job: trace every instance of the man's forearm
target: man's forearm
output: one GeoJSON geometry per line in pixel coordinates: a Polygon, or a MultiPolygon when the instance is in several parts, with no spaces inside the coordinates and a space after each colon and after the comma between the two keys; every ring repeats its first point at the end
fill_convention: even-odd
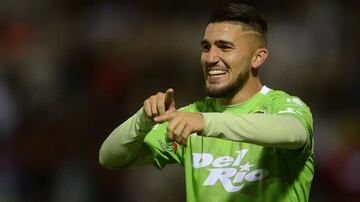
{"type": "Polygon", "coordinates": [[[130,118],[115,129],[107,138],[102,145],[100,149],[99,156],[99,161],[101,165],[105,167],[114,169],[118,168],[122,168],[130,166],[129,164],[133,162],[135,158],[139,157],[139,156],[145,160],[147,155],[140,153],[142,144],[144,139],[146,135],[156,123],[149,118],[148,118],[143,111],[143,107],[139,111],[130,118]]]}
{"type": "Polygon", "coordinates": [[[269,146],[290,149],[296,149],[302,147],[306,141],[307,135],[305,128],[296,118],[290,116],[282,115],[252,114],[245,114],[241,115],[228,113],[203,113],[205,121],[205,127],[203,133],[204,136],[215,137],[237,141],[252,143],[264,146],[269,146]]]}

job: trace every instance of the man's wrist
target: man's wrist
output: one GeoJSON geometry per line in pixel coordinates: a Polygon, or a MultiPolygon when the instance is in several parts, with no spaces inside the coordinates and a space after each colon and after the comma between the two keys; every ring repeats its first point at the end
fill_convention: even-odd
{"type": "Polygon", "coordinates": [[[211,116],[210,114],[212,113],[199,113],[203,116],[204,126],[202,133],[199,135],[206,136],[207,136],[208,132],[209,124],[212,124],[210,123],[211,121],[211,116]]]}
{"type": "Polygon", "coordinates": [[[149,128],[153,127],[156,123],[152,118],[147,116],[145,112],[143,106],[138,112],[138,122],[142,128],[149,128]]]}

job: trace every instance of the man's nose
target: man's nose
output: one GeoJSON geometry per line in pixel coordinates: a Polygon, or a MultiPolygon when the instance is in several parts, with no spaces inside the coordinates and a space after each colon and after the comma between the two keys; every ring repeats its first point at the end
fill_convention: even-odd
{"type": "Polygon", "coordinates": [[[219,52],[217,48],[212,47],[207,54],[206,61],[208,63],[215,63],[219,61],[220,59],[220,57],[219,52]]]}

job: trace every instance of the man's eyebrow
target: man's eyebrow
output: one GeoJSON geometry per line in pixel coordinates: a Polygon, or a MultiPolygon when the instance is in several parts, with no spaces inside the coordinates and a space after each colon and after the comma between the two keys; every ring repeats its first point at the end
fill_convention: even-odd
{"type": "Polygon", "coordinates": [[[235,47],[235,44],[233,42],[222,40],[219,40],[215,41],[215,44],[218,45],[225,45],[233,47],[235,47]]]}
{"type": "Polygon", "coordinates": [[[204,39],[201,41],[201,45],[209,44],[208,40],[204,39]]]}
{"type": "MultiPolygon", "coordinates": [[[[235,44],[233,42],[222,40],[216,40],[215,43],[217,45],[225,45],[233,47],[235,47],[235,44]]],[[[205,39],[201,41],[201,45],[209,44],[209,41],[205,39]]]]}

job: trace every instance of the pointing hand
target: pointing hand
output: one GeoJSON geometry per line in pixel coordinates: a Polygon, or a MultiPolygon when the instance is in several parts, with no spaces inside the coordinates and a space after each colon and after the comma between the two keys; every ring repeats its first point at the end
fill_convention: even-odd
{"type": "Polygon", "coordinates": [[[174,91],[172,88],[168,88],[165,93],[161,92],[159,92],[156,94],[151,96],[147,99],[144,102],[144,110],[147,116],[153,118],[157,116],[162,115],[166,113],[176,111],[174,97],[174,91]]]}

